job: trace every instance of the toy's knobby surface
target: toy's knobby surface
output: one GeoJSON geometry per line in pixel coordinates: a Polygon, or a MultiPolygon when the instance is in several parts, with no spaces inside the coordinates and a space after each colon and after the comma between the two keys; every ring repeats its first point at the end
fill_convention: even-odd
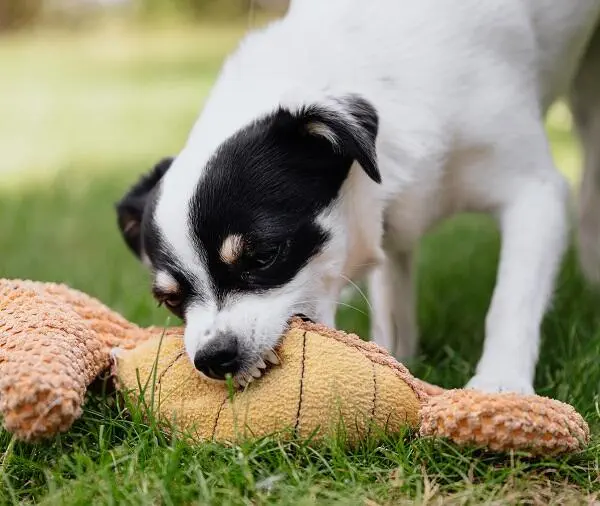
{"type": "Polygon", "coordinates": [[[460,445],[476,445],[495,451],[521,450],[536,454],[557,454],[582,450],[589,439],[589,428],[581,416],[568,404],[535,395],[490,394],[468,390],[444,390],[419,380],[381,348],[358,337],[315,324],[294,320],[276,351],[282,362],[243,390],[232,390],[227,384],[208,381],[196,371],[184,352],[180,329],[139,328],[89,296],[62,285],[16,280],[0,280],[0,414],[5,428],[22,440],[35,441],[67,430],[80,414],[88,385],[111,365],[111,350],[119,348],[112,365],[119,389],[138,402],[142,397],[156,415],[202,440],[234,441],[253,436],[308,437],[317,440],[342,429],[349,443],[384,433],[395,433],[408,426],[424,436],[445,437],[460,445]]]}

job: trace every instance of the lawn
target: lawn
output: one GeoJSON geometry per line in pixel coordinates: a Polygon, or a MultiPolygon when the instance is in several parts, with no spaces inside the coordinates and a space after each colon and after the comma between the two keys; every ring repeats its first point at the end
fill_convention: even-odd
{"type": "MultiPolygon", "coordinates": [[[[225,53],[234,46],[244,27],[180,27],[130,30],[116,26],[84,34],[42,31],[0,39],[0,276],[65,282],[94,295],[139,324],[166,323],[168,313],[156,308],[148,289],[148,275],[126,249],[117,232],[113,204],[133,180],[161,157],[179,150],[225,53]]],[[[599,491],[599,438],[582,454],[570,458],[538,460],[519,455],[493,456],[474,450],[460,450],[443,442],[423,441],[408,432],[349,451],[335,440],[315,450],[298,441],[282,445],[264,439],[233,447],[166,439],[154,426],[127,415],[101,395],[92,395],[82,418],[69,433],[47,443],[34,446],[13,442],[9,434],[0,432],[0,504],[34,503],[51,504],[294,504],[332,503],[372,505],[415,501],[424,503],[525,502],[540,504],[590,503],[599,491]]],[[[425,239],[419,255],[419,321],[422,337],[420,356],[410,366],[415,374],[447,387],[460,386],[470,377],[481,349],[484,317],[494,281],[500,239],[491,220],[468,215],[442,225],[425,239]]],[[[571,252],[565,261],[552,306],[543,327],[543,349],[536,381],[537,392],[572,403],[583,413],[596,435],[600,430],[598,395],[600,383],[600,298],[584,285],[571,252]]],[[[559,105],[551,116],[549,127],[558,164],[574,182],[580,157],[571,137],[568,111],[559,105]]],[[[367,335],[366,303],[357,296],[356,309],[342,309],[338,319],[341,327],[367,335]]]]}

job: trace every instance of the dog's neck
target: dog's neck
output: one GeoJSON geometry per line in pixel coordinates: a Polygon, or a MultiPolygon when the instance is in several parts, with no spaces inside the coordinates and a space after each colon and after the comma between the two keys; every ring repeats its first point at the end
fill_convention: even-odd
{"type": "Polygon", "coordinates": [[[381,198],[379,185],[373,183],[359,166],[355,163],[342,189],[340,196],[340,202],[347,233],[347,255],[344,270],[344,275],[351,279],[360,279],[371,269],[380,264],[384,256],[381,246],[383,234],[383,222],[384,204],[381,198]]]}
{"type": "Polygon", "coordinates": [[[381,198],[379,185],[373,183],[359,166],[355,163],[335,202],[326,213],[319,217],[322,226],[331,233],[328,246],[324,251],[323,267],[326,267],[322,273],[323,279],[329,293],[336,293],[349,279],[359,280],[372,268],[380,264],[384,256],[381,246],[383,233],[382,219],[384,211],[384,204],[381,198]]]}

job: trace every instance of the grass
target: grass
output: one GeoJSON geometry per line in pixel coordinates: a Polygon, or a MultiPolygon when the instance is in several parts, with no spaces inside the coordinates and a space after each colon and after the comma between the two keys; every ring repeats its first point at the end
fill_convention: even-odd
{"type": "MultiPolygon", "coordinates": [[[[215,26],[128,31],[118,27],[87,33],[43,32],[7,37],[0,42],[0,94],[2,158],[0,164],[0,276],[62,281],[94,295],[139,324],[165,323],[168,313],[155,308],[148,291],[148,275],[126,250],[116,230],[113,204],[136,177],[162,156],[179,150],[225,53],[234,46],[242,28],[215,26]]],[[[99,393],[91,395],[83,416],[68,434],[39,445],[22,445],[0,431],[0,504],[34,503],[49,504],[322,504],[479,503],[579,504],[592,501],[600,491],[598,437],[585,453],[569,458],[537,460],[518,455],[497,456],[401,434],[382,441],[370,441],[351,452],[334,440],[315,450],[298,441],[282,444],[262,439],[232,447],[165,438],[158,429],[99,393]]],[[[463,385],[472,373],[482,345],[484,317],[494,283],[499,241],[496,229],[486,217],[465,216],[442,225],[425,239],[419,254],[419,321],[422,337],[421,354],[410,367],[419,376],[448,387],[463,385]]],[[[542,353],[536,381],[537,392],[572,403],[586,417],[596,435],[600,428],[598,397],[600,382],[600,314],[596,311],[600,300],[582,281],[571,251],[565,261],[552,307],[544,323],[542,353]]],[[[579,155],[571,137],[568,112],[560,105],[553,113],[549,128],[559,166],[576,181],[579,155]]],[[[345,309],[339,314],[340,326],[366,334],[368,321],[362,313],[345,309]]],[[[358,298],[355,304],[366,311],[366,304],[358,298]]]]}

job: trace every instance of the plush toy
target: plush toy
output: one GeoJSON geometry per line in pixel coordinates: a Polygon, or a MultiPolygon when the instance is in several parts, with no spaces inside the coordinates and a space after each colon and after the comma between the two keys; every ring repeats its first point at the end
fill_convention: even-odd
{"type": "Polygon", "coordinates": [[[22,440],[33,441],[67,430],[80,414],[87,386],[112,363],[118,387],[135,401],[143,402],[159,416],[202,440],[234,441],[251,436],[301,437],[316,440],[342,430],[350,443],[384,432],[393,433],[408,425],[424,436],[445,437],[460,445],[475,445],[495,451],[522,450],[534,454],[557,454],[582,450],[589,438],[588,425],[572,407],[558,401],[533,395],[487,394],[470,390],[447,391],[416,379],[384,350],[359,338],[315,324],[294,320],[276,352],[282,362],[243,390],[205,379],[194,369],[184,352],[180,329],[141,328],[129,322],[89,296],[62,285],[13,280],[0,280],[0,410],[5,428],[22,440]]]}

